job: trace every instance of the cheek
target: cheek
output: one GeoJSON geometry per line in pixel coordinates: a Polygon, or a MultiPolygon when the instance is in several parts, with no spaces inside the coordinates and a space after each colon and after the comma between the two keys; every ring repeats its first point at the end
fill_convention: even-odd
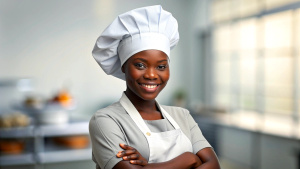
{"type": "Polygon", "coordinates": [[[129,67],[125,72],[126,79],[130,80],[134,80],[138,79],[141,75],[141,72],[136,70],[135,68],[131,68],[129,67]]]}
{"type": "Polygon", "coordinates": [[[167,81],[168,81],[170,77],[170,73],[169,68],[164,74],[164,80],[167,81]]]}

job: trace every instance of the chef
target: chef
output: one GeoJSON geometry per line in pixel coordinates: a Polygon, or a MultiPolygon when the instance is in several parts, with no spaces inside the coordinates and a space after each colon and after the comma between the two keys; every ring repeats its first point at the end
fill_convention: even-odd
{"type": "Polygon", "coordinates": [[[169,66],[170,58],[170,51],[179,41],[178,25],[176,19],[159,5],[135,9],[120,15],[106,28],[97,40],[92,53],[95,59],[105,73],[126,81],[126,90],[121,96],[120,100],[105,108],[98,110],[93,116],[90,121],[89,128],[92,145],[92,156],[97,169],[134,169],[138,168],[175,169],[185,169],[195,168],[218,169],[220,168],[218,160],[211,146],[203,136],[197,124],[192,117],[187,109],[176,107],[160,105],[156,100],[156,98],[166,85],[170,76],[170,70],[169,66]]]}

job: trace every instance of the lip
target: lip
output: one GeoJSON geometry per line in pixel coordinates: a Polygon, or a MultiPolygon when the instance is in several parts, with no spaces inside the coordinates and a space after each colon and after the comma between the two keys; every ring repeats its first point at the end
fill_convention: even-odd
{"type": "Polygon", "coordinates": [[[152,84],[148,83],[138,83],[141,88],[147,92],[154,92],[159,88],[160,84],[156,84],[150,83],[152,84]]]}

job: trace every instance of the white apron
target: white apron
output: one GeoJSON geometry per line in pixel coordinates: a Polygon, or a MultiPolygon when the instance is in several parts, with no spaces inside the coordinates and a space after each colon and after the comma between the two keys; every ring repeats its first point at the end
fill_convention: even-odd
{"type": "Polygon", "coordinates": [[[150,152],[149,161],[147,162],[151,163],[164,162],[172,159],[185,152],[193,152],[193,150],[191,142],[181,130],[180,128],[173,118],[158,104],[160,110],[173,126],[176,129],[174,130],[162,132],[157,133],[151,132],[139,113],[131,102],[124,93],[123,94],[120,100],[121,104],[142,132],[146,138],[148,142],[150,152]]]}

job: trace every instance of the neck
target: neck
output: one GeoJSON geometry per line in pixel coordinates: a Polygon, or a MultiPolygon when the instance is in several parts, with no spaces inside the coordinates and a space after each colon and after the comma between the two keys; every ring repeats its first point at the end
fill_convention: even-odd
{"type": "Polygon", "coordinates": [[[155,99],[151,100],[145,100],[138,96],[130,90],[126,90],[125,93],[128,98],[135,107],[140,113],[143,112],[150,112],[157,111],[156,103],[155,99]]]}

